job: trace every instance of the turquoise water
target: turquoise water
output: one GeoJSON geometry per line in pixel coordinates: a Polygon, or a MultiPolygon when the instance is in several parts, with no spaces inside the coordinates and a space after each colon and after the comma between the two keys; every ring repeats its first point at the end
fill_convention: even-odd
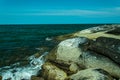
{"type": "Polygon", "coordinates": [[[45,46],[50,47],[54,45],[55,44],[50,43],[50,42],[45,40],[48,36],[49,38],[54,37],[60,35],[61,35],[74,32],[91,27],[94,27],[100,24],[84,24],[86,25],[78,24],[71,24],[67,25],[69,24],[64,25],[60,24],[62,25],[0,25],[0,66],[4,66],[9,65],[21,60],[26,56],[29,56],[37,52],[39,50],[35,49],[43,46],[45,46]]]}

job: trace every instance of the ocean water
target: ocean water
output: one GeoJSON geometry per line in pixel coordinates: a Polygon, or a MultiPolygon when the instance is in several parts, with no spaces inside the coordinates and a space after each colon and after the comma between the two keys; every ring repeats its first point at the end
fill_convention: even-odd
{"type": "Polygon", "coordinates": [[[52,25],[0,25],[0,75],[4,76],[3,77],[3,80],[8,80],[6,79],[13,80],[20,80],[24,79],[26,80],[30,80],[31,75],[36,75],[37,73],[41,68],[41,66],[44,62],[43,56],[47,54],[45,53],[49,53],[45,51],[43,55],[38,58],[34,58],[36,57],[32,55],[39,51],[40,47],[52,47],[55,45],[49,41],[54,37],[57,36],[74,32],[88,28],[97,26],[103,24],[63,24],[57,25],[59,24],[54,25],[50,24],[52,25]],[[24,62],[25,57],[28,57],[28,64],[24,66],[18,67],[16,66],[20,65],[19,62],[24,62]],[[33,64],[34,62],[34,66],[33,64]],[[24,77],[23,75],[24,73],[24,77]]]}

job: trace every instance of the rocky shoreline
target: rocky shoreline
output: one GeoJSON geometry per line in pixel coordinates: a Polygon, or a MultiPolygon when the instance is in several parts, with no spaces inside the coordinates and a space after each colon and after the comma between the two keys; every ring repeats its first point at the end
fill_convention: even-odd
{"type": "MultiPolygon", "coordinates": [[[[53,39],[53,42],[56,42],[56,44],[55,48],[52,49],[47,56],[45,56],[46,61],[45,62],[42,66],[42,68],[40,72],[39,71],[38,76],[33,76],[32,75],[31,80],[120,80],[120,25],[101,25],[103,26],[99,26],[87,29],[70,34],[59,36],[53,39]]],[[[0,80],[1,80],[2,77],[0,77],[0,80]]]]}

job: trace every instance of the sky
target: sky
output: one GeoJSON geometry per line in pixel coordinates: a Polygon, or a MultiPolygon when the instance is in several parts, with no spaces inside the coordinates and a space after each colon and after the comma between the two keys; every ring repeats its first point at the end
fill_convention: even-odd
{"type": "Polygon", "coordinates": [[[99,23],[120,23],[120,0],[0,0],[0,24],[87,24],[92,23],[90,24],[99,23]]]}

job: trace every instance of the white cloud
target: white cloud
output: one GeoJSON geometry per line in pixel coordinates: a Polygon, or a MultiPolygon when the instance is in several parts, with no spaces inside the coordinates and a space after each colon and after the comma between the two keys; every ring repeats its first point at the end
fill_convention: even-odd
{"type": "Polygon", "coordinates": [[[73,9],[75,10],[71,9],[73,10],[51,10],[41,11],[37,11],[33,12],[35,11],[31,12],[20,13],[12,14],[8,14],[11,15],[22,15],[35,16],[93,16],[106,15],[110,14],[110,13],[103,11],[99,11],[87,10],[73,9]]]}
{"type": "Polygon", "coordinates": [[[86,10],[78,9],[64,10],[54,10],[56,9],[48,10],[39,10],[39,9],[35,11],[27,11],[19,13],[7,13],[7,15],[17,15],[32,16],[76,16],[91,17],[106,17],[115,16],[119,16],[120,12],[120,7],[114,7],[116,8],[112,8],[97,10],[86,10]]]}

